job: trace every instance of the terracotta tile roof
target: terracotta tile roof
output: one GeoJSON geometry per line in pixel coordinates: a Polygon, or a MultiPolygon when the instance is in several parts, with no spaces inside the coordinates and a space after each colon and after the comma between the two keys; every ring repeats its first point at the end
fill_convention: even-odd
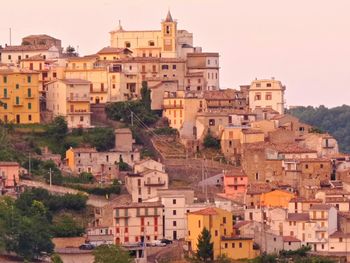
{"type": "Polygon", "coordinates": [[[234,229],[238,229],[246,225],[251,223],[251,221],[241,221],[239,222],[238,222],[235,224],[233,226],[234,229]]]}
{"type": "Polygon", "coordinates": [[[19,163],[15,162],[0,162],[0,166],[19,166],[19,163]]]}
{"type": "Polygon", "coordinates": [[[290,144],[290,143],[279,144],[275,144],[270,142],[258,142],[256,143],[251,143],[246,145],[246,148],[252,150],[257,150],[272,149],[280,153],[315,153],[318,151],[308,149],[300,146],[298,144],[294,143],[290,144]]]}
{"type": "Polygon", "coordinates": [[[224,175],[224,176],[233,177],[247,177],[247,176],[242,169],[234,168],[233,168],[229,170],[225,170],[223,171],[224,175]]]}
{"type": "Polygon", "coordinates": [[[272,186],[270,184],[266,183],[252,183],[248,185],[247,190],[247,194],[260,194],[270,192],[272,190],[272,186]]]}
{"type": "Polygon", "coordinates": [[[350,233],[346,233],[339,231],[337,231],[332,234],[328,236],[331,238],[348,238],[350,237],[350,233]]]}
{"type": "Polygon", "coordinates": [[[282,238],[284,242],[300,242],[302,241],[292,236],[283,236],[282,238]]]}
{"type": "Polygon", "coordinates": [[[325,202],[328,203],[349,203],[349,199],[346,197],[326,197],[325,202]]]}
{"type": "Polygon", "coordinates": [[[39,34],[35,35],[29,35],[23,38],[24,39],[33,38],[37,39],[36,38],[46,39],[57,40],[59,39],[50,36],[46,34],[39,34]]]}
{"type": "Polygon", "coordinates": [[[309,213],[288,213],[288,220],[291,221],[307,221],[311,218],[309,218],[309,213]]]}
{"type": "Polygon", "coordinates": [[[16,46],[5,46],[2,50],[2,52],[5,52],[10,51],[8,52],[15,51],[45,51],[49,50],[52,46],[44,45],[20,45],[16,46]]]}
{"type": "Polygon", "coordinates": [[[218,215],[217,210],[216,212],[215,208],[209,207],[207,208],[196,211],[188,213],[188,214],[201,215],[218,215]]]}
{"type": "Polygon", "coordinates": [[[328,204],[315,204],[311,206],[310,209],[311,210],[328,210],[332,207],[333,207],[332,205],[328,204]]]}
{"type": "Polygon", "coordinates": [[[127,52],[132,53],[132,51],[126,48],[119,48],[111,47],[107,46],[109,47],[105,47],[101,49],[101,50],[96,53],[99,54],[116,54],[123,53],[127,52]]]}
{"type": "Polygon", "coordinates": [[[235,97],[236,91],[232,89],[222,89],[224,90],[208,91],[204,91],[204,98],[207,100],[233,100],[235,97]]]}
{"type": "Polygon", "coordinates": [[[308,199],[301,197],[294,197],[296,198],[292,198],[290,201],[290,202],[294,202],[309,203],[322,203],[322,200],[320,199],[308,199]]]}

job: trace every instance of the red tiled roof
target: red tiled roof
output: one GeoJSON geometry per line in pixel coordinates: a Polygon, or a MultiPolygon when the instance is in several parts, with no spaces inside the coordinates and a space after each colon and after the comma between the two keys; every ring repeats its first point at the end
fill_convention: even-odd
{"type": "Polygon", "coordinates": [[[337,231],[335,232],[328,237],[333,238],[348,238],[350,237],[350,233],[346,233],[339,231],[337,231]]]}
{"type": "Polygon", "coordinates": [[[130,52],[132,51],[126,48],[119,48],[111,47],[107,46],[109,47],[105,47],[101,49],[101,50],[96,53],[99,54],[114,54],[128,52],[132,53],[130,52]]]}
{"type": "Polygon", "coordinates": [[[236,91],[232,89],[222,89],[224,90],[209,91],[205,91],[204,94],[204,98],[208,100],[233,100],[237,91],[236,91]]]}
{"type": "Polygon", "coordinates": [[[283,241],[286,242],[300,242],[302,241],[292,236],[283,236],[283,241]]]}
{"type": "Polygon", "coordinates": [[[252,222],[248,221],[239,221],[241,222],[237,222],[233,227],[234,229],[238,229],[252,222]]]}
{"type": "Polygon", "coordinates": [[[2,50],[2,52],[11,51],[46,51],[52,47],[53,46],[45,45],[19,45],[17,46],[5,46],[2,50]]]}
{"type": "Polygon", "coordinates": [[[328,210],[332,207],[333,207],[332,205],[328,204],[315,204],[311,206],[310,209],[311,210],[328,210]]]}
{"type": "Polygon", "coordinates": [[[308,221],[309,219],[309,213],[288,213],[288,220],[291,221],[308,221]]]}
{"type": "Polygon", "coordinates": [[[275,150],[280,153],[315,153],[318,151],[308,149],[300,146],[298,144],[294,143],[275,144],[270,142],[258,142],[256,143],[251,143],[246,145],[246,148],[252,150],[258,150],[271,149],[275,150]]]}
{"type": "Polygon", "coordinates": [[[216,210],[214,208],[210,207],[208,208],[207,208],[196,211],[188,213],[188,214],[203,215],[216,215],[218,214],[216,210]]]}

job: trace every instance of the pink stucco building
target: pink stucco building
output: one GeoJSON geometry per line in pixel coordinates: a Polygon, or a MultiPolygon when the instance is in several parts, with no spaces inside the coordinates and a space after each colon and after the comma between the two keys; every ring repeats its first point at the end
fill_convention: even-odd
{"type": "Polygon", "coordinates": [[[224,171],[224,192],[225,196],[234,199],[238,199],[243,198],[244,195],[247,189],[248,182],[248,178],[247,175],[245,175],[243,171],[239,169],[234,169],[230,170],[224,171]]]}

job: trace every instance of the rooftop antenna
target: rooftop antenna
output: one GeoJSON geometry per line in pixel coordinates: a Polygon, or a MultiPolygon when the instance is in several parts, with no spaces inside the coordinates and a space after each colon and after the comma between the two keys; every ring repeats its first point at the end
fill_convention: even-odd
{"type": "Polygon", "coordinates": [[[11,34],[12,36],[11,28],[9,28],[9,42],[11,47],[12,43],[12,37],[11,34]]]}

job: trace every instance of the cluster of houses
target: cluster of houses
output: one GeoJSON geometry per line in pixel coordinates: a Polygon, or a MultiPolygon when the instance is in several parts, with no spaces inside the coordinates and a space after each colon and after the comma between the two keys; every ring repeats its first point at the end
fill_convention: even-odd
{"type": "MultiPolygon", "coordinates": [[[[273,78],[252,81],[251,85],[244,85],[237,89],[219,89],[219,53],[204,52],[198,47],[193,47],[193,34],[178,28],[169,11],[159,30],[145,31],[125,31],[121,25],[110,32],[111,44],[92,55],[81,57],[63,52],[60,40],[46,35],[35,35],[23,38],[22,45],[1,47],[0,84],[0,120],[5,122],[26,123],[39,123],[42,119],[61,115],[66,118],[69,128],[90,128],[92,118],[102,118],[106,103],[139,99],[142,85],[145,80],[151,91],[151,109],[162,111],[170,126],[178,131],[180,141],[189,152],[201,151],[205,137],[209,135],[219,140],[222,154],[229,163],[233,164],[232,169],[224,171],[213,180],[199,182],[204,186],[218,189],[208,200],[200,201],[192,188],[172,188],[165,165],[152,159],[140,159],[140,149],[135,146],[131,131],[126,129],[115,129],[115,149],[101,153],[94,148],[72,148],[67,151],[65,162],[70,172],[77,174],[87,171],[103,182],[120,178],[117,164],[123,161],[133,169],[122,178],[128,194],[122,194],[105,206],[96,208],[94,219],[87,231],[87,239],[94,244],[109,243],[130,246],[165,238],[171,240],[185,240],[189,252],[196,252],[198,237],[204,227],[210,231],[214,249],[214,259],[224,254],[233,259],[253,258],[261,252],[276,253],[282,250],[294,250],[304,246],[310,246],[313,252],[322,254],[347,255],[347,248],[350,243],[349,213],[350,191],[350,156],[339,153],[337,141],[329,134],[321,133],[294,117],[285,113],[285,86],[273,78]]],[[[19,180],[20,167],[17,163],[0,162],[0,189],[14,188],[19,180]]]]}

